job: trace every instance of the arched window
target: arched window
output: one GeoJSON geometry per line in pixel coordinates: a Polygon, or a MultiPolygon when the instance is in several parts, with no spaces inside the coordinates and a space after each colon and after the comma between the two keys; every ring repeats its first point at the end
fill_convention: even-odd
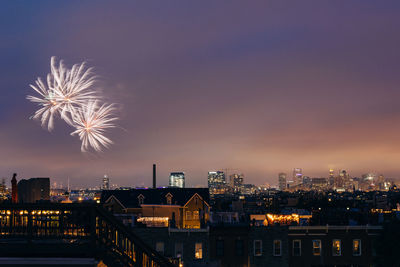
{"type": "Polygon", "coordinates": [[[168,205],[171,205],[172,203],[172,197],[173,197],[171,193],[168,193],[166,196],[166,201],[168,205]]]}

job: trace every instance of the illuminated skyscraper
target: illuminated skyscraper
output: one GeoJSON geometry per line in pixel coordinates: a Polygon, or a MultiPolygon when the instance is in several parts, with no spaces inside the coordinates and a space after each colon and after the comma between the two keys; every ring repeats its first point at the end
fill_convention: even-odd
{"type": "Polygon", "coordinates": [[[104,175],[102,182],[102,190],[108,190],[110,189],[109,184],[109,179],[108,175],[104,175]]]}
{"type": "Polygon", "coordinates": [[[242,174],[233,174],[229,176],[231,177],[230,178],[231,184],[235,193],[240,193],[241,189],[243,185],[244,175],[242,174]]]}
{"type": "Polygon", "coordinates": [[[283,191],[284,190],[287,188],[286,179],[287,176],[286,173],[279,173],[278,178],[279,185],[279,189],[283,191]]]}
{"type": "Polygon", "coordinates": [[[329,172],[328,184],[329,188],[333,188],[334,187],[335,179],[334,174],[334,170],[332,169],[330,169],[329,172]]]}
{"type": "Polygon", "coordinates": [[[300,168],[294,168],[293,172],[293,176],[292,179],[294,185],[301,184],[302,182],[302,169],[300,168]]]}
{"type": "Polygon", "coordinates": [[[225,192],[225,184],[226,186],[225,173],[222,171],[210,171],[212,172],[208,172],[208,185],[210,193],[211,194],[217,194],[221,193],[221,194],[225,192]]]}
{"type": "Polygon", "coordinates": [[[185,176],[184,172],[172,172],[170,173],[169,182],[169,187],[174,187],[185,188],[185,176]]]}

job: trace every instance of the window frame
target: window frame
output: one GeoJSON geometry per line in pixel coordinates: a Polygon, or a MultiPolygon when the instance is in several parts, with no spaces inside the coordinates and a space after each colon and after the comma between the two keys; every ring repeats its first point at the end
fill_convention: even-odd
{"type": "Polygon", "coordinates": [[[165,249],[165,243],[162,241],[157,241],[156,243],[155,250],[159,253],[163,255],[164,255],[165,249]],[[161,244],[162,244],[162,250],[158,250],[157,248],[159,247],[156,245],[161,244]]]}
{"type": "Polygon", "coordinates": [[[342,246],[341,239],[333,239],[332,242],[332,256],[337,257],[342,255],[341,253],[342,249],[342,246]],[[339,249],[338,254],[336,254],[337,250],[336,252],[335,242],[338,241],[339,243],[339,249]]]}
{"type": "Polygon", "coordinates": [[[185,217],[187,221],[192,220],[192,212],[190,211],[186,211],[185,216],[185,217]]]}
{"type": "Polygon", "coordinates": [[[225,251],[224,240],[222,239],[217,239],[216,242],[216,256],[219,257],[223,257],[225,253],[223,252],[225,251]],[[223,253],[221,254],[217,253],[220,251],[223,253]],[[221,244],[221,246],[220,248],[218,244],[221,244]]]}
{"type": "Polygon", "coordinates": [[[355,256],[361,256],[362,254],[362,243],[361,239],[353,239],[352,252],[353,252],[352,255],[355,256]],[[359,246],[358,247],[359,253],[356,254],[354,248],[354,242],[357,241],[359,242],[359,246]]]}
{"type": "Polygon", "coordinates": [[[196,260],[200,260],[203,259],[203,243],[201,242],[195,242],[195,258],[196,260]],[[199,257],[198,255],[197,257],[197,252],[199,251],[199,257]],[[200,246],[199,250],[198,249],[198,245],[200,245],[200,246]]]}
{"type": "Polygon", "coordinates": [[[262,256],[262,240],[254,240],[253,243],[253,255],[256,256],[262,256]],[[259,243],[260,245],[259,249],[259,253],[256,253],[256,243],[259,243]]]}
{"type": "Polygon", "coordinates": [[[197,211],[193,211],[193,217],[192,215],[193,220],[199,220],[200,217],[198,209],[197,211]]]}
{"type": "Polygon", "coordinates": [[[273,240],[273,256],[282,256],[282,240],[278,239],[274,239],[276,240],[273,240]],[[277,242],[279,242],[279,254],[276,253],[276,248],[277,250],[276,243],[277,242]]]}
{"type": "Polygon", "coordinates": [[[312,250],[313,256],[321,256],[322,254],[322,243],[320,239],[313,239],[312,242],[312,250]],[[314,245],[317,241],[319,244],[318,248],[317,246],[316,248],[314,245]],[[315,249],[317,249],[317,247],[319,251],[318,254],[316,254],[315,249]]]}
{"type": "Polygon", "coordinates": [[[244,240],[242,239],[236,239],[235,242],[235,255],[239,256],[243,256],[244,254],[244,240]],[[241,250],[237,249],[239,248],[239,245],[237,244],[241,244],[240,246],[241,250]]]}
{"type": "Polygon", "coordinates": [[[297,256],[301,256],[302,252],[301,254],[302,251],[301,250],[301,241],[300,239],[296,239],[292,241],[292,256],[297,256]],[[299,253],[297,254],[299,255],[295,254],[295,248],[294,244],[297,243],[299,244],[299,248],[298,246],[299,251],[298,251],[299,253]]]}
{"type": "Polygon", "coordinates": [[[183,259],[184,249],[183,243],[181,242],[175,242],[175,257],[178,258],[179,258],[183,259]],[[181,253],[180,255],[182,256],[178,257],[177,249],[180,244],[181,248],[181,253]]]}

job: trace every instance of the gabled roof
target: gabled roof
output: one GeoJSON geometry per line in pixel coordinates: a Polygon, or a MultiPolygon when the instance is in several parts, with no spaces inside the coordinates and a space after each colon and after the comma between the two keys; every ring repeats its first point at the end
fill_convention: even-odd
{"type": "Polygon", "coordinates": [[[179,205],[183,207],[195,194],[198,194],[208,205],[209,201],[209,192],[208,188],[159,188],[155,189],[142,189],[120,190],[106,190],[102,191],[101,198],[101,203],[105,203],[113,195],[124,207],[129,208],[138,208],[140,207],[138,198],[139,194],[144,196],[144,204],[149,205],[149,204],[160,205],[168,205],[166,196],[169,192],[172,196],[172,205],[179,205]]]}

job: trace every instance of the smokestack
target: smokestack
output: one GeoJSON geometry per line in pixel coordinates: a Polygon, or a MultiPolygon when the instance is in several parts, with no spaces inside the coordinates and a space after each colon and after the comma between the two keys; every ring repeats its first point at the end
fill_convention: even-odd
{"type": "Polygon", "coordinates": [[[18,175],[15,173],[14,172],[13,177],[11,181],[12,187],[12,203],[18,203],[18,190],[16,176],[18,175]]]}
{"type": "Polygon", "coordinates": [[[156,164],[153,164],[153,187],[155,190],[156,186],[156,164]]]}

